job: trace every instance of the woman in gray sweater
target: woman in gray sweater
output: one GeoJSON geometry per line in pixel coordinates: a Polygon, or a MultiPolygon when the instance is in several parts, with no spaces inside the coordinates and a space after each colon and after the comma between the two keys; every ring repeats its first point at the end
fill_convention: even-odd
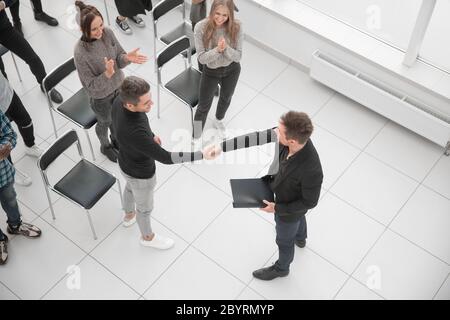
{"type": "Polygon", "coordinates": [[[225,127],[222,121],[229,106],[239,77],[241,68],[240,63],[242,52],[243,32],[241,23],[234,19],[234,4],[232,0],[214,0],[212,4],[209,16],[195,25],[194,31],[195,45],[198,56],[199,63],[204,65],[200,83],[199,96],[199,103],[194,117],[195,123],[193,136],[194,138],[193,142],[196,148],[200,142],[200,138],[207,118],[211,106],[218,83],[221,87],[220,94],[216,112],[216,118],[213,124],[218,131],[221,137],[225,137],[225,127]]]}
{"type": "MultiPolygon", "coordinates": [[[[141,64],[147,62],[147,57],[139,53],[137,48],[130,52],[126,53],[111,30],[103,26],[103,19],[101,14],[94,6],[86,5],[81,1],[76,1],[75,4],[79,9],[79,23],[82,34],[81,38],[76,44],[74,52],[74,59],[79,77],[91,100],[91,106],[96,115],[98,121],[95,129],[101,145],[101,151],[110,161],[117,162],[117,154],[110,142],[108,136],[108,127],[111,130],[111,107],[114,99],[119,94],[119,89],[125,76],[121,69],[132,63],[141,64]]],[[[114,140],[114,133],[111,131],[111,136],[114,140]]]]}

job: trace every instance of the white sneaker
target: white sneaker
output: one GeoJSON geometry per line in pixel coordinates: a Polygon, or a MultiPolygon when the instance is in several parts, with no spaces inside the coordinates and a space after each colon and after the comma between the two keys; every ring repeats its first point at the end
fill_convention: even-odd
{"type": "Polygon", "coordinates": [[[127,21],[127,19],[121,20],[117,17],[115,22],[117,27],[119,28],[119,30],[128,35],[132,34],[132,30],[128,24],[127,21]]]}
{"type": "Polygon", "coordinates": [[[215,119],[213,123],[213,127],[217,129],[219,137],[222,139],[226,139],[227,137],[226,127],[225,126],[222,120],[215,119]]]}
{"type": "Polygon", "coordinates": [[[22,186],[28,186],[32,184],[32,179],[25,173],[15,168],[16,173],[15,174],[15,183],[22,186]]]}
{"type": "Polygon", "coordinates": [[[133,218],[132,218],[128,220],[124,219],[126,218],[124,217],[122,224],[124,227],[129,227],[133,225],[136,221],[136,214],[134,214],[133,218]]]}
{"type": "Polygon", "coordinates": [[[143,19],[139,16],[137,15],[129,18],[130,20],[131,21],[137,26],[141,28],[145,27],[145,23],[143,19]]]}
{"type": "Polygon", "coordinates": [[[25,145],[25,153],[30,156],[38,158],[43,152],[43,151],[39,146],[35,145],[31,146],[33,147],[26,147],[25,145]]]}
{"type": "Polygon", "coordinates": [[[171,239],[166,237],[161,236],[155,233],[153,238],[151,241],[145,240],[141,238],[140,242],[142,246],[157,248],[155,249],[165,250],[171,248],[174,244],[174,240],[171,239]]]}

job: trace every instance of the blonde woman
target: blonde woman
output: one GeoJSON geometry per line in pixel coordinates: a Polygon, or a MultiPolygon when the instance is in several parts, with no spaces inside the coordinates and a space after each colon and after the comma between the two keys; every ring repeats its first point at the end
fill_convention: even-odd
{"type": "Polygon", "coordinates": [[[199,144],[201,135],[212,103],[218,83],[221,87],[214,126],[219,132],[220,137],[225,137],[225,127],[223,121],[235,90],[241,69],[240,63],[242,52],[243,33],[241,23],[234,18],[234,4],[232,0],[214,0],[212,4],[209,16],[205,19],[197,23],[194,29],[195,45],[198,56],[199,63],[204,64],[204,68],[201,77],[199,93],[199,103],[194,117],[195,125],[193,136],[195,147],[199,144]]]}

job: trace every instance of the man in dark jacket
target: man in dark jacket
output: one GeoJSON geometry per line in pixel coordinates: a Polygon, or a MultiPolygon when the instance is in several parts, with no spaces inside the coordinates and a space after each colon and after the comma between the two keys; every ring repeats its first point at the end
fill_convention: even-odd
{"type": "Polygon", "coordinates": [[[225,152],[276,141],[278,136],[279,143],[275,157],[267,175],[263,179],[269,181],[271,188],[275,195],[275,202],[263,201],[267,205],[260,210],[274,214],[276,225],[276,241],[279,251],[279,259],[271,266],[254,271],[253,276],[262,280],[271,280],[278,277],[283,277],[289,275],[289,267],[294,257],[295,245],[302,248],[306,245],[307,229],[305,215],[309,209],[313,208],[318,204],[323,178],[323,174],[319,156],[310,138],[313,131],[313,125],[308,115],[302,112],[289,111],[281,117],[278,128],[269,129],[265,131],[248,134],[225,141],[219,146],[217,146],[210,156],[217,156],[221,151],[225,152]]]}

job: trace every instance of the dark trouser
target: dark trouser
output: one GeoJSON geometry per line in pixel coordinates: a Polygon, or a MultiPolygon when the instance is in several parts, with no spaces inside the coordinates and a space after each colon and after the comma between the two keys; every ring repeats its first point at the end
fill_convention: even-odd
{"type": "MultiPolygon", "coordinates": [[[[10,6],[10,12],[13,19],[14,24],[16,24],[19,22],[20,22],[19,10],[20,2],[21,1],[17,0],[10,6]]],[[[43,13],[41,0],[30,0],[34,13],[43,13]]]]}
{"type": "MultiPolygon", "coordinates": [[[[0,43],[5,47],[18,56],[27,63],[31,71],[35,76],[38,83],[41,84],[43,80],[46,75],[46,72],[42,61],[25,38],[20,35],[12,26],[9,22],[9,26],[0,30],[0,43]]],[[[0,68],[2,73],[6,76],[3,63],[4,62],[0,62],[0,68]]]]}
{"type": "Polygon", "coordinates": [[[98,138],[102,147],[109,147],[110,143],[108,136],[108,127],[110,131],[112,138],[115,137],[113,131],[111,114],[111,110],[113,102],[119,93],[119,90],[115,90],[112,94],[100,99],[90,99],[92,108],[95,114],[96,114],[97,122],[95,129],[98,138]]]}
{"type": "Polygon", "coordinates": [[[17,125],[20,133],[23,139],[26,146],[31,148],[35,143],[34,130],[32,120],[29,114],[25,108],[22,102],[15,92],[14,93],[13,98],[10,105],[5,114],[10,121],[14,121],[17,125]]]}
{"type": "MultiPolygon", "coordinates": [[[[17,201],[16,194],[14,187],[14,180],[8,184],[0,188],[0,202],[2,207],[6,214],[8,219],[7,222],[9,226],[13,228],[19,226],[21,223],[21,219],[17,201]]],[[[4,237],[3,233],[0,228],[0,239],[1,241],[4,237]]]]}
{"type": "Polygon", "coordinates": [[[239,63],[232,62],[229,66],[215,69],[210,69],[205,65],[201,76],[199,94],[199,102],[194,119],[195,127],[193,135],[195,139],[201,136],[207,117],[208,113],[211,107],[215,92],[219,83],[221,86],[220,94],[216,112],[216,117],[219,121],[223,119],[229,106],[240,75],[241,67],[239,63]],[[201,130],[199,127],[199,122],[201,125],[201,130]]]}
{"type": "Polygon", "coordinates": [[[294,258],[295,248],[295,240],[305,240],[307,237],[307,227],[305,215],[302,216],[299,220],[292,222],[286,222],[281,220],[277,214],[275,214],[276,230],[276,243],[278,247],[279,251],[279,257],[275,265],[277,270],[282,271],[289,271],[289,267],[294,258]]]}
{"type": "Polygon", "coordinates": [[[115,0],[116,7],[118,11],[119,15],[126,17],[132,17],[137,15],[138,14],[146,14],[145,10],[151,11],[152,9],[152,4],[151,0],[115,0]]]}

